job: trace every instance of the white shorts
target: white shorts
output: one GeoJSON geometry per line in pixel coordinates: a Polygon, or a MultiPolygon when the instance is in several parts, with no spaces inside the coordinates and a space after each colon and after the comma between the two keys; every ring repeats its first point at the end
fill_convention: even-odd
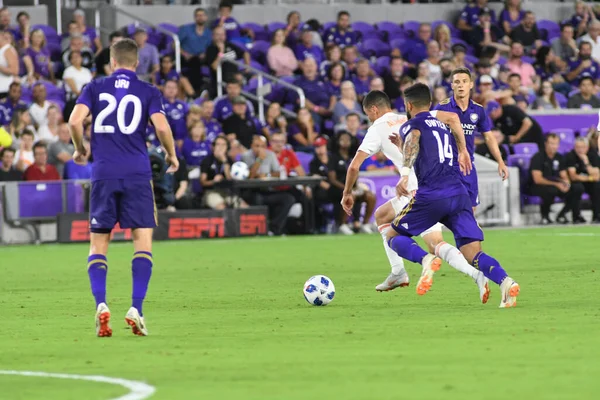
{"type": "MultiPolygon", "coordinates": [[[[395,197],[390,200],[396,215],[407,205],[411,198],[404,196],[400,198],[395,197]]],[[[441,232],[443,225],[438,222],[433,226],[421,233],[420,236],[423,237],[430,233],[435,232],[441,232]]]]}

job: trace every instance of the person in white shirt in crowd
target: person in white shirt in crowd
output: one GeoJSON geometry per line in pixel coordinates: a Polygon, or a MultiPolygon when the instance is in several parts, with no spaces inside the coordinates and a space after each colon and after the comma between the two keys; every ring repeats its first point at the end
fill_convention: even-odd
{"type": "Polygon", "coordinates": [[[592,48],[592,57],[596,62],[600,62],[600,21],[594,19],[590,24],[588,29],[588,33],[580,38],[580,42],[587,42],[591,44],[592,48]]]}
{"type": "Polygon", "coordinates": [[[24,172],[28,167],[34,163],[34,155],[33,151],[34,139],[34,133],[26,129],[22,134],[19,146],[19,150],[17,150],[14,160],[14,165],[17,170],[24,172]]]}
{"type": "Polygon", "coordinates": [[[75,98],[79,96],[83,87],[93,79],[93,76],[90,70],[82,66],[83,59],[80,52],[74,51],[68,57],[72,65],[66,68],[63,74],[63,79],[65,83],[65,88],[67,93],[71,98],[75,98]]]}
{"type": "Polygon", "coordinates": [[[58,133],[59,125],[62,121],[62,117],[61,113],[59,109],[56,105],[51,105],[48,109],[46,119],[46,123],[40,126],[38,130],[38,140],[44,141],[47,145],[58,140],[58,133]]]}
{"type": "Polygon", "coordinates": [[[0,33],[0,98],[4,98],[8,96],[9,89],[11,84],[19,74],[19,58],[16,50],[12,45],[12,35],[6,31],[0,33]]]}
{"type": "Polygon", "coordinates": [[[36,127],[36,129],[43,125],[47,122],[47,114],[48,110],[52,103],[46,99],[47,95],[46,86],[42,83],[38,83],[33,86],[33,102],[29,108],[30,113],[32,121],[36,127]]]}

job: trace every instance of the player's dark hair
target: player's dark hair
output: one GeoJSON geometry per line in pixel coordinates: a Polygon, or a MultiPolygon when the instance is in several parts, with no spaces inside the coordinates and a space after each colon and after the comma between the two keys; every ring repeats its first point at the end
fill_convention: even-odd
{"type": "Polygon", "coordinates": [[[129,38],[125,38],[111,45],[110,50],[110,58],[115,60],[116,64],[120,66],[124,66],[133,68],[136,67],[138,60],[138,47],[135,41],[129,38]]]}
{"type": "Polygon", "coordinates": [[[292,11],[290,12],[289,12],[287,16],[286,21],[289,23],[290,20],[293,15],[298,14],[299,16],[299,12],[297,11],[292,11]]]}
{"type": "Polygon", "coordinates": [[[563,23],[560,25],[560,29],[562,33],[563,32],[565,28],[569,27],[573,28],[573,25],[569,23],[563,23]]]}
{"type": "Polygon", "coordinates": [[[45,150],[47,150],[47,146],[43,141],[39,141],[34,144],[32,149],[35,154],[36,149],[43,148],[45,150]]]}
{"type": "Polygon", "coordinates": [[[199,12],[204,12],[206,15],[206,10],[204,9],[205,8],[199,7],[195,9],[194,12],[194,16],[199,12]]]}
{"type": "Polygon", "coordinates": [[[510,80],[512,78],[516,77],[520,79],[521,79],[521,75],[516,73],[512,73],[508,76],[508,80],[510,80]]]}
{"type": "Polygon", "coordinates": [[[555,133],[550,133],[545,136],[545,142],[548,142],[549,139],[560,139],[559,135],[555,133]]]}
{"type": "Polygon", "coordinates": [[[592,77],[587,75],[582,77],[581,77],[579,82],[579,86],[580,85],[585,81],[589,80],[592,84],[593,86],[594,82],[594,81],[592,77]]]}
{"type": "Polygon", "coordinates": [[[29,129],[25,129],[21,134],[21,137],[25,136],[28,135],[26,136],[31,136],[33,138],[35,137],[34,133],[30,130],[29,129]]]}
{"type": "Polygon", "coordinates": [[[337,16],[337,20],[339,20],[342,16],[346,16],[350,17],[350,15],[348,11],[344,10],[343,10],[339,12],[338,12],[337,16]]]}
{"type": "Polygon", "coordinates": [[[18,21],[22,16],[26,16],[26,17],[30,18],[30,16],[27,12],[23,11],[22,11],[18,13],[15,20],[18,22],[18,21]]]}
{"type": "Polygon", "coordinates": [[[377,90],[373,90],[368,93],[365,97],[363,101],[363,105],[364,109],[368,109],[374,106],[383,109],[391,109],[391,102],[389,98],[385,92],[377,90]]]}
{"type": "Polygon", "coordinates": [[[21,87],[21,86],[20,82],[12,82],[9,86],[9,91],[14,87],[21,87]]]}
{"type": "Polygon", "coordinates": [[[125,37],[122,32],[118,31],[113,31],[109,36],[109,40],[111,43],[113,39],[121,37],[125,37]]]}
{"type": "Polygon", "coordinates": [[[360,115],[358,113],[354,112],[349,112],[351,113],[346,114],[345,118],[346,120],[350,117],[357,117],[360,121],[360,115]]]}
{"type": "Polygon", "coordinates": [[[522,46],[524,45],[519,41],[516,40],[512,42],[510,47],[512,48],[515,44],[518,44],[522,46]]]}
{"type": "Polygon", "coordinates": [[[227,81],[226,85],[233,84],[237,85],[241,87],[241,82],[236,79],[231,79],[227,81]]]}
{"type": "Polygon", "coordinates": [[[223,140],[225,143],[227,147],[227,152],[229,152],[230,148],[230,144],[227,138],[224,134],[218,134],[213,140],[211,144],[213,152],[217,141],[219,140],[223,140]]]}
{"type": "Polygon", "coordinates": [[[464,67],[460,67],[454,69],[451,74],[452,80],[454,80],[454,76],[457,74],[464,74],[468,75],[470,80],[472,80],[472,76],[471,72],[468,68],[464,67]]]}
{"type": "Polygon", "coordinates": [[[431,92],[428,86],[422,83],[417,83],[404,90],[404,98],[406,102],[411,104],[415,107],[420,108],[425,108],[430,106],[432,101],[431,92]]]}
{"type": "Polygon", "coordinates": [[[581,41],[578,47],[578,50],[581,51],[583,46],[590,46],[588,47],[592,48],[592,44],[591,43],[586,41],[582,41],[582,43],[581,41]]]}
{"type": "Polygon", "coordinates": [[[220,10],[224,8],[228,8],[231,10],[233,9],[233,5],[231,1],[229,0],[224,0],[220,2],[218,8],[220,10]]]}

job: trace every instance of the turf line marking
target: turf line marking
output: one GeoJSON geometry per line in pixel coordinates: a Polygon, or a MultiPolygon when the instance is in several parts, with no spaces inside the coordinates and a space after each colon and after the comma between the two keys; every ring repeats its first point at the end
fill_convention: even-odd
{"type": "Polygon", "coordinates": [[[128,394],[111,400],[143,400],[148,398],[155,393],[156,388],[143,382],[127,380],[125,379],[94,375],[81,375],[54,373],[27,371],[5,370],[0,370],[0,375],[14,375],[32,377],[38,377],[60,379],[80,380],[98,382],[122,386],[130,390],[128,394]]]}

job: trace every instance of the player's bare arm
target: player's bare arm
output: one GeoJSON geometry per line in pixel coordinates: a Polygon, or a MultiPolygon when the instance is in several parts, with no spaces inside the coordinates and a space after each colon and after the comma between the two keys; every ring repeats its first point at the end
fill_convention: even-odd
{"type": "Polygon", "coordinates": [[[85,157],[87,153],[83,140],[84,136],[84,129],[83,124],[90,111],[86,105],[82,104],[76,104],[70,116],[68,125],[69,125],[71,136],[75,149],[73,156],[74,161],[79,164],[86,162],[85,157]]]}
{"type": "Polygon", "coordinates": [[[178,170],[179,166],[179,161],[178,161],[175,149],[175,145],[171,129],[168,123],[166,116],[162,113],[153,113],[150,118],[155,128],[156,134],[161,144],[165,148],[167,155],[167,161],[170,165],[166,173],[172,173],[178,170]]]}
{"type": "Polygon", "coordinates": [[[503,181],[504,180],[508,179],[509,173],[508,169],[503,159],[500,151],[499,146],[492,132],[488,131],[483,133],[484,138],[487,146],[490,152],[498,164],[498,171],[503,181]]]}
{"type": "Polygon", "coordinates": [[[365,160],[369,155],[364,152],[359,150],[354,157],[349,166],[347,172],[341,204],[345,212],[349,215],[351,215],[354,204],[354,199],[352,193],[352,191],[355,185],[359,175],[359,171],[361,166],[365,160]]]}
{"type": "Polygon", "coordinates": [[[404,162],[401,171],[401,178],[396,188],[398,196],[409,196],[408,186],[408,182],[410,171],[417,159],[420,149],[420,141],[421,133],[419,130],[413,129],[405,138],[403,149],[404,157],[404,162]]]}

